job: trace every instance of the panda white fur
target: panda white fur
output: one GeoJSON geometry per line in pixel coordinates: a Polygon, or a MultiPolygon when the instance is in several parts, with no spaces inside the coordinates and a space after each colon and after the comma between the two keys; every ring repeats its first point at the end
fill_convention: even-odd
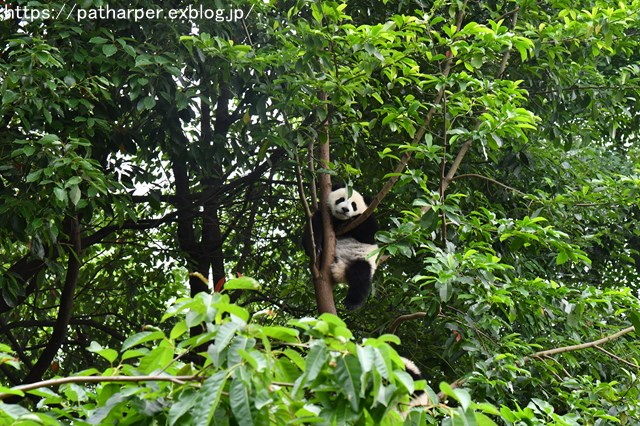
{"type": "MultiPolygon", "coordinates": [[[[335,258],[331,268],[333,284],[344,283],[348,285],[348,291],[344,303],[347,309],[354,310],[362,306],[370,293],[373,276],[376,268],[375,256],[369,256],[377,247],[374,237],[378,229],[376,217],[372,214],[360,225],[343,235],[338,236],[336,240],[335,258]]],[[[355,190],[351,190],[349,195],[347,188],[338,186],[334,186],[328,198],[328,209],[332,217],[333,231],[338,231],[349,222],[367,210],[368,204],[364,197],[355,190]]],[[[322,213],[319,209],[312,216],[313,239],[318,257],[321,258],[324,235],[322,223],[322,213]]],[[[306,225],[303,242],[306,253],[310,255],[313,249],[308,228],[306,225]]]]}
{"type": "MultiPolygon", "coordinates": [[[[415,382],[416,381],[424,379],[421,371],[414,362],[407,358],[400,356],[403,362],[406,370],[415,382]]],[[[417,391],[419,392],[414,393],[413,397],[409,405],[409,408],[415,407],[424,406],[430,403],[430,399],[426,393],[422,391],[417,391]]]]}

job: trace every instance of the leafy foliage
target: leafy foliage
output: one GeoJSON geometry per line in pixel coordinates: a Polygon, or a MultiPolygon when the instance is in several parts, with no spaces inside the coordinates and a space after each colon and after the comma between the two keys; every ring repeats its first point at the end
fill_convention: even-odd
{"type": "MultiPolygon", "coordinates": [[[[342,320],[330,314],[290,321],[288,326],[263,326],[258,317],[251,318],[248,311],[230,302],[228,295],[199,293],[195,298],[178,299],[162,318],[173,323],[168,334],[155,326],[127,338],[119,351],[92,343],[88,350],[104,358],[112,366],[103,371],[86,370],[66,378],[15,389],[3,389],[0,397],[29,394],[41,397],[38,411],[32,412],[5,404],[0,405],[1,416],[5,422],[18,422],[37,419],[45,425],[72,421],[77,424],[146,424],[156,421],[168,424],[215,424],[358,423],[394,424],[402,421],[400,401],[406,403],[414,388],[413,380],[403,369],[403,363],[388,342],[400,343],[395,336],[387,335],[368,339],[358,346],[342,320]],[[207,347],[202,366],[183,360],[202,347],[207,347]],[[201,325],[208,331],[195,337],[188,337],[187,329],[201,325]],[[66,400],[64,411],[56,407],[66,400]],[[56,391],[46,386],[60,386],[56,391]]],[[[461,403],[461,409],[438,408],[441,415],[454,411],[474,420],[476,407],[497,415],[497,410],[487,405],[473,405],[466,390],[454,390],[443,384],[446,393],[461,403]]],[[[234,288],[256,288],[251,279],[241,278],[228,282],[234,288]]],[[[410,425],[419,415],[413,413],[407,420],[410,425]]],[[[433,390],[427,388],[430,397],[438,399],[433,390]]]]}
{"type": "MultiPolygon", "coordinates": [[[[307,0],[272,3],[247,0],[224,6],[244,11],[242,20],[170,19],[143,20],[5,19],[0,24],[0,297],[2,392],[28,397],[0,405],[3,423],[247,424],[275,423],[398,424],[633,424],[638,422],[638,274],[640,267],[638,130],[640,86],[639,1],[529,1],[340,2],[307,0]],[[297,240],[317,197],[314,182],[326,174],[376,196],[381,259],[372,296],[359,312],[313,317],[318,305],[312,293],[308,263],[297,240]],[[402,417],[415,385],[403,370],[396,350],[422,367],[430,403],[402,417]],[[23,391],[20,386],[52,377],[70,381],[23,391]],[[317,147],[330,146],[330,159],[320,158],[317,147]]],[[[182,8],[185,4],[139,1],[136,9],[182,8]]],[[[104,6],[99,0],[72,4],[85,11],[104,6]]],[[[217,2],[201,2],[204,10],[223,9],[217,2]]],[[[11,6],[38,7],[37,3],[15,0],[11,6]]],[[[53,2],[46,6],[57,12],[71,6],[53,2]]],[[[127,10],[135,6],[116,2],[109,7],[127,10]]]]}

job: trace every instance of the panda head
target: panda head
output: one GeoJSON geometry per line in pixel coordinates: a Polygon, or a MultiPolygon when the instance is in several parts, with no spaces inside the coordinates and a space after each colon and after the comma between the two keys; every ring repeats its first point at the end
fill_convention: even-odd
{"type": "Polygon", "coordinates": [[[335,218],[341,220],[347,220],[363,213],[367,209],[368,204],[360,193],[352,189],[350,196],[346,187],[335,187],[329,195],[328,200],[328,205],[331,215],[335,218]]]}

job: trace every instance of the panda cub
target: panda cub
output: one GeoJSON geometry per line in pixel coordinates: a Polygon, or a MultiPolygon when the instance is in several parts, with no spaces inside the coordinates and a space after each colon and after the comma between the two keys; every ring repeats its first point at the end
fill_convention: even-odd
{"type": "MultiPolygon", "coordinates": [[[[414,381],[416,381],[424,379],[423,375],[421,371],[414,362],[402,356],[400,357],[404,364],[406,372],[411,376],[414,381]]],[[[415,391],[412,397],[408,408],[425,406],[429,405],[431,401],[427,393],[423,391],[415,391]]]]}
{"type": "MultiPolygon", "coordinates": [[[[331,269],[333,284],[344,283],[348,285],[348,292],[344,302],[347,309],[354,310],[362,306],[370,293],[373,275],[377,265],[375,256],[371,257],[368,255],[378,248],[373,237],[378,229],[376,217],[372,214],[360,225],[343,235],[337,236],[336,242],[335,257],[331,269]]],[[[328,209],[332,217],[333,231],[337,232],[350,221],[364,212],[368,208],[368,203],[362,195],[353,189],[349,197],[347,188],[339,186],[334,186],[328,198],[328,209]]],[[[312,217],[312,225],[317,257],[321,258],[324,238],[323,231],[321,210],[317,210],[312,217]]],[[[307,254],[311,256],[312,246],[308,226],[305,226],[305,232],[303,238],[303,245],[307,254]]]]}

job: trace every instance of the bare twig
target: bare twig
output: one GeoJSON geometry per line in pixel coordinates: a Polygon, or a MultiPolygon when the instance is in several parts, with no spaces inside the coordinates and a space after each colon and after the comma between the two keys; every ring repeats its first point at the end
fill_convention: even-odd
{"type": "Polygon", "coordinates": [[[640,365],[634,364],[610,352],[599,346],[594,346],[594,348],[604,353],[610,357],[631,367],[636,369],[640,369],[640,365]]]}
{"type": "Polygon", "coordinates": [[[486,180],[492,183],[519,194],[524,195],[524,193],[523,192],[519,190],[509,186],[489,177],[478,174],[468,173],[470,174],[463,174],[456,176],[451,179],[452,181],[455,180],[469,177],[473,177],[486,180]]]}
{"type": "MultiPolygon", "coordinates": [[[[503,56],[503,57],[499,70],[498,75],[497,73],[498,78],[501,78],[504,73],[506,69],[511,52],[511,49],[507,49],[503,56]]],[[[514,28],[515,29],[517,22],[519,7],[518,7],[513,11],[512,20],[512,28],[514,28]]]]}
{"type": "Polygon", "coordinates": [[[309,233],[311,246],[310,263],[312,266],[312,273],[315,278],[317,269],[316,249],[316,245],[312,221],[312,213],[305,194],[302,178],[302,174],[298,156],[296,154],[296,166],[295,170],[296,172],[297,190],[305,212],[306,224],[309,233]]]}

